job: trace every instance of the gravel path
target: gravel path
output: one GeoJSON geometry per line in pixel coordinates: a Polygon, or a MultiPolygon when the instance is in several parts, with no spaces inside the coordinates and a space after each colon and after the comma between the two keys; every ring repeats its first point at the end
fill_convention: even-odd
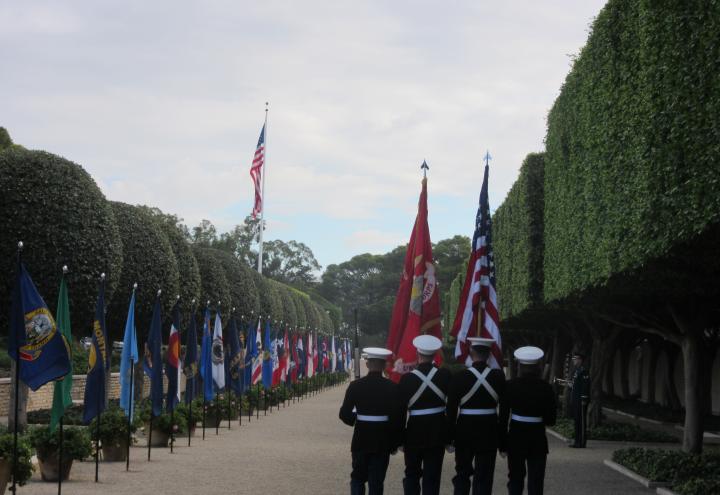
{"type": "MultiPolygon", "coordinates": [[[[230,431],[225,426],[216,437],[214,429],[207,431],[205,441],[196,436],[190,449],[181,440],[173,455],[166,449],[153,449],[151,462],[146,462],[146,448],[134,446],[131,452],[131,472],[125,472],[125,463],[100,463],[100,484],[94,483],[94,462],[76,462],[73,466],[70,481],[63,484],[63,494],[71,495],[98,494],[186,494],[205,493],[209,495],[242,494],[295,495],[309,493],[316,495],[335,495],[349,492],[350,453],[349,448],[352,430],[340,422],[337,416],[345,386],[339,386],[261,417],[248,424],[245,417],[241,428],[234,422],[230,431]]],[[[550,438],[551,446],[546,479],[546,494],[647,494],[654,493],[601,464],[619,444],[615,443],[590,442],[588,450],[570,449],[554,438],[550,438]]],[[[386,494],[402,494],[403,461],[401,454],[392,457],[386,482],[386,494]]],[[[40,482],[36,473],[32,482],[18,490],[18,494],[40,495],[57,493],[56,484],[40,482]]],[[[446,456],[443,474],[442,493],[452,493],[451,479],[454,473],[453,456],[446,456]]],[[[495,480],[495,494],[506,493],[505,486],[507,472],[505,464],[499,457],[495,480]]]]}

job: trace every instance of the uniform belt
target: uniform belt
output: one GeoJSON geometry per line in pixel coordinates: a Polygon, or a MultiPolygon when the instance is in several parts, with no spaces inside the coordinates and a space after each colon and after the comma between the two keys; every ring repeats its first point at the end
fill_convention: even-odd
{"type": "Polygon", "coordinates": [[[389,421],[389,416],[385,415],[365,415],[357,414],[356,418],[358,421],[371,422],[385,422],[389,421]]]}
{"type": "Polygon", "coordinates": [[[542,417],[524,416],[523,416],[515,414],[511,414],[511,419],[515,421],[529,423],[540,423],[544,422],[542,417]]]}
{"type": "Polygon", "coordinates": [[[409,416],[415,416],[430,415],[444,413],[446,407],[442,406],[440,407],[421,409],[409,409],[409,416]]]}
{"type": "Polygon", "coordinates": [[[494,408],[475,409],[469,408],[462,408],[459,410],[459,414],[464,415],[496,415],[496,409],[494,408]]]}

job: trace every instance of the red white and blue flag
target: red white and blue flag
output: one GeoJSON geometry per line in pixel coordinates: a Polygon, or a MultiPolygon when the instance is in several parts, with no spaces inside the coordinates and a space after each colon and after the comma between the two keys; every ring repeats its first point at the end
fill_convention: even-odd
{"type": "Polygon", "coordinates": [[[492,368],[502,368],[503,361],[496,290],[495,271],[492,243],[492,226],[488,199],[489,153],[486,157],[486,163],[481,191],[471,252],[464,284],[451,333],[456,339],[455,357],[458,361],[470,364],[468,353],[469,349],[467,338],[475,336],[495,339],[488,362],[492,368]]]}
{"type": "Polygon", "coordinates": [[[254,348],[255,354],[253,357],[251,380],[251,385],[258,384],[262,378],[262,364],[263,358],[261,332],[261,320],[258,318],[258,325],[255,334],[255,344],[254,348]]]}
{"type": "Polygon", "coordinates": [[[255,196],[254,205],[252,213],[252,218],[257,218],[257,215],[261,213],[263,207],[262,186],[261,188],[262,178],[262,170],[265,159],[265,125],[263,125],[253,159],[250,171],[250,175],[254,184],[254,190],[255,196]]]}

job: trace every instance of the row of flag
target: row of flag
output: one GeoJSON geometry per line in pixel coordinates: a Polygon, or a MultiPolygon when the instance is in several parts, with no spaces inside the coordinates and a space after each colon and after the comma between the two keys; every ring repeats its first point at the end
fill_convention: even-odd
{"type": "MultiPolygon", "coordinates": [[[[352,367],[350,343],[347,339],[320,337],[317,332],[300,333],[273,329],[268,318],[262,332],[262,320],[250,323],[245,333],[239,331],[236,318],[231,315],[224,333],[221,314],[218,310],[212,321],[210,308],[204,311],[201,345],[199,354],[195,313],[191,316],[185,338],[185,355],[181,356],[181,315],[179,298],[172,309],[165,360],[161,350],[163,342],[160,296],[159,290],[154,305],[143,358],[143,372],[150,378],[150,399],[153,416],[158,417],[164,410],[171,412],[181,400],[181,372],[186,376],[184,399],[189,404],[197,395],[211,401],[219,391],[228,390],[240,396],[256,384],[267,389],[281,385],[291,386],[303,378],[326,372],[349,371],[352,367]],[[163,395],[163,374],[167,376],[167,392],[163,395]],[[197,377],[202,377],[202,391],[197,377]]],[[[19,378],[33,390],[55,380],[51,425],[53,431],[66,410],[72,403],[72,343],[67,284],[62,276],[55,319],[37,290],[20,258],[13,292],[8,354],[18,362],[19,378]]],[[[101,276],[89,352],[87,378],[85,390],[83,421],[87,424],[106,409],[106,378],[110,370],[110,348],[105,322],[105,278],[101,276]]],[[[140,361],[135,322],[135,288],[133,288],[128,310],[120,362],[120,406],[131,419],[134,411],[134,370],[140,361]]]]}

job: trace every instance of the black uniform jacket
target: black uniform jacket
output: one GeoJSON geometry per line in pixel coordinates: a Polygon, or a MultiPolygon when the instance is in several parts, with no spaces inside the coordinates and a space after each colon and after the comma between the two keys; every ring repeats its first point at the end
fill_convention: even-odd
{"type": "MultiPolygon", "coordinates": [[[[430,415],[408,416],[404,431],[403,444],[405,448],[414,449],[420,449],[445,446],[448,440],[446,416],[444,410],[443,413],[430,415]]],[[[403,375],[399,383],[401,402],[401,417],[405,418],[410,400],[422,385],[422,380],[411,372],[403,375]]],[[[440,407],[445,408],[446,404],[429,386],[424,391],[410,409],[416,410],[440,407]]],[[[439,368],[431,381],[441,392],[447,396],[451,377],[450,371],[444,368],[439,368]]],[[[426,377],[435,366],[431,363],[420,363],[416,368],[426,377]]]]}
{"type": "Polygon", "coordinates": [[[572,380],[572,396],[571,394],[573,408],[575,407],[588,399],[590,386],[590,379],[587,370],[580,364],[575,370],[572,380]]]}
{"type": "Polygon", "coordinates": [[[556,421],[557,409],[555,395],[551,386],[537,375],[528,375],[511,380],[507,384],[505,395],[500,404],[500,419],[504,427],[508,427],[507,444],[501,446],[501,451],[513,452],[525,455],[547,454],[548,448],[545,427],[554,425],[556,421]],[[543,423],[529,423],[510,420],[510,414],[533,417],[543,417],[543,423]]]}
{"type": "Polygon", "coordinates": [[[380,372],[369,372],[367,376],[351,382],[346,391],[345,397],[339,413],[339,418],[348,425],[355,427],[351,446],[351,452],[378,453],[387,453],[398,448],[401,443],[402,425],[401,410],[397,384],[383,377],[380,372]],[[388,416],[390,421],[382,422],[376,422],[356,421],[356,414],[375,416],[388,416]]]}
{"type": "MultiPolygon", "coordinates": [[[[500,427],[498,415],[459,415],[459,408],[480,409],[495,409],[498,404],[483,385],[474,394],[465,404],[460,405],[460,401],[470,390],[474,385],[477,379],[471,371],[466,369],[455,374],[452,379],[448,398],[447,411],[451,439],[456,447],[473,447],[476,451],[495,450],[504,440],[505,429],[500,427]]],[[[501,370],[493,369],[489,373],[486,379],[501,399],[505,392],[505,376],[501,370]]],[[[488,367],[485,363],[474,363],[472,366],[481,373],[488,367]]]]}

